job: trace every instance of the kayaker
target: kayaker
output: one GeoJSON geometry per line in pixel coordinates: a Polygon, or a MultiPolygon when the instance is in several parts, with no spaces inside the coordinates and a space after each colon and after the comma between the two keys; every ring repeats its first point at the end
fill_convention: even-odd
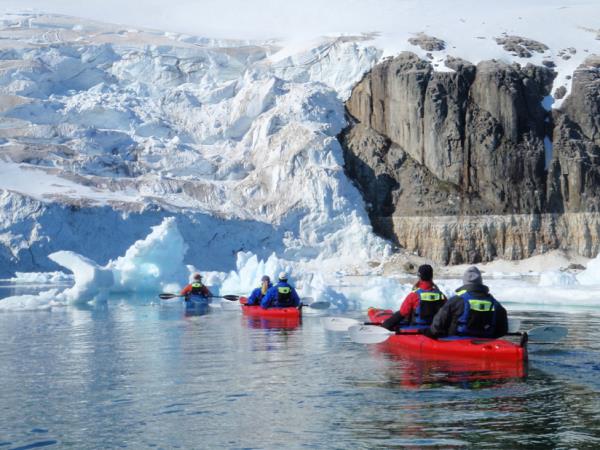
{"type": "Polygon", "coordinates": [[[261,285],[253,290],[248,299],[246,304],[250,306],[259,305],[269,289],[273,286],[270,280],[270,276],[264,275],[261,279],[261,285]]]}
{"type": "Polygon", "coordinates": [[[184,287],[179,294],[185,296],[185,301],[189,301],[190,297],[193,295],[197,295],[206,298],[213,296],[208,288],[202,283],[202,275],[199,273],[194,273],[192,278],[192,282],[184,287]]]}
{"type": "Polygon", "coordinates": [[[489,288],[483,284],[481,273],[475,266],[467,268],[463,276],[464,285],[456,290],[456,295],[452,297],[436,315],[430,328],[423,333],[432,337],[455,336],[453,335],[493,338],[503,337],[508,331],[507,311],[489,292],[489,288]]]}
{"type": "Polygon", "coordinates": [[[382,326],[390,330],[394,330],[403,325],[413,325],[424,326],[431,325],[433,318],[446,302],[447,298],[433,282],[433,269],[429,264],[420,265],[417,272],[419,279],[413,288],[412,292],[407,295],[398,311],[382,323],[382,326]]]}
{"type": "Polygon", "coordinates": [[[297,307],[300,303],[300,299],[294,287],[288,283],[288,276],[286,272],[281,272],[278,277],[279,279],[278,283],[270,288],[260,302],[261,307],[265,308],[276,307],[297,307]]]}

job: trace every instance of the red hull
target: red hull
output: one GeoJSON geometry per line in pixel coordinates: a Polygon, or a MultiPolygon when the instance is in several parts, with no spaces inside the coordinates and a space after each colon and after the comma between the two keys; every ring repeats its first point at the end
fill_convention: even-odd
{"type": "Polygon", "coordinates": [[[266,309],[259,306],[246,306],[247,297],[240,297],[240,302],[242,305],[242,311],[244,315],[256,317],[269,318],[282,318],[299,319],[301,316],[301,310],[297,308],[293,307],[279,308],[268,308],[266,309]]]}
{"type": "MultiPolygon", "coordinates": [[[[383,345],[389,349],[397,349],[404,352],[408,352],[421,355],[430,359],[448,360],[457,358],[474,359],[499,362],[522,362],[527,360],[527,348],[503,339],[494,339],[472,338],[467,337],[453,338],[432,339],[422,335],[397,334],[389,338],[383,345]]],[[[369,318],[372,323],[381,323],[392,314],[391,310],[380,310],[372,308],[369,311],[369,318]]],[[[411,327],[405,330],[410,331],[411,327]]]]}

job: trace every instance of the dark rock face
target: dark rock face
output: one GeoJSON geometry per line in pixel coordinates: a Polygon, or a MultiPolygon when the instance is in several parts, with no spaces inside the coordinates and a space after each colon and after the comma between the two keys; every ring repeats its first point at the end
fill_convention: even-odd
{"type": "Polygon", "coordinates": [[[549,197],[555,210],[570,212],[600,212],[600,57],[591,57],[575,72],[570,96],[565,100],[561,111],[556,114],[556,125],[554,129],[554,155],[550,170],[549,197]]]}
{"type": "Polygon", "coordinates": [[[555,119],[554,133],[551,113],[542,108],[542,100],[549,94],[555,73],[547,67],[510,65],[496,61],[485,61],[476,66],[457,58],[446,62],[453,72],[435,72],[429,63],[409,52],[377,65],[355,88],[346,106],[354,122],[339,136],[345,151],[346,169],[363,193],[375,231],[400,245],[446,263],[476,262],[501,256],[514,259],[569,245],[563,239],[577,242],[577,250],[590,255],[598,249],[598,228],[587,234],[595,237],[586,244],[574,234],[582,221],[596,227],[599,221],[580,218],[570,222],[560,214],[597,212],[600,205],[600,174],[597,169],[600,159],[600,75],[593,61],[576,73],[572,93],[555,119]],[[546,151],[549,135],[554,137],[554,156],[546,171],[546,151]]]}

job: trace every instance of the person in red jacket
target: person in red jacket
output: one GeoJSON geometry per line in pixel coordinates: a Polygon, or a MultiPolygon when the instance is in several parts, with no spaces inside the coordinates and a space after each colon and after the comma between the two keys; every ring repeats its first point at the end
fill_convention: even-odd
{"type": "Polygon", "coordinates": [[[382,326],[390,330],[394,330],[403,325],[412,325],[421,327],[430,326],[435,315],[447,301],[446,297],[433,282],[433,268],[429,265],[421,265],[418,269],[418,273],[419,279],[415,285],[412,292],[407,295],[402,304],[400,310],[383,322],[382,326]]]}
{"type": "Polygon", "coordinates": [[[212,296],[212,294],[206,286],[201,283],[202,277],[200,273],[194,273],[191,283],[184,287],[180,293],[180,295],[185,296],[185,301],[188,301],[191,295],[198,295],[207,298],[212,296]]]}

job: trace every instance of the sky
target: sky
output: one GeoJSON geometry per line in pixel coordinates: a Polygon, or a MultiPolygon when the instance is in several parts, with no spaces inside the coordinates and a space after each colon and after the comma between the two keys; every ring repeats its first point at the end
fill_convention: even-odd
{"type": "Polygon", "coordinates": [[[401,4],[414,5],[417,0],[305,0],[292,2],[284,0],[103,0],[0,0],[0,10],[24,10],[31,8],[41,11],[84,17],[112,23],[219,37],[230,37],[259,38],[321,33],[362,30],[365,26],[363,22],[367,15],[376,23],[378,15],[385,21],[401,4]]]}
{"type": "Polygon", "coordinates": [[[422,29],[404,30],[410,32],[424,31],[423,24],[430,23],[439,30],[440,22],[466,22],[467,29],[476,22],[480,27],[485,20],[500,22],[508,29],[519,21],[521,15],[535,20],[542,9],[559,23],[545,25],[560,28],[575,14],[578,22],[571,25],[597,27],[597,16],[600,0],[482,0],[241,0],[0,0],[0,12],[13,11],[23,11],[31,8],[37,11],[70,15],[111,23],[212,37],[256,39],[301,37],[343,32],[350,33],[379,31],[390,32],[413,25],[422,29]]]}

